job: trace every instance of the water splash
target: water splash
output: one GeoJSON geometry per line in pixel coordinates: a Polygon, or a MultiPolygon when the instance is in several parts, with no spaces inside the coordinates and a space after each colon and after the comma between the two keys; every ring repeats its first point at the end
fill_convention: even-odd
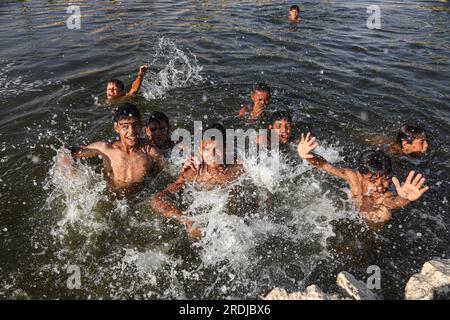
{"type": "Polygon", "coordinates": [[[150,66],[162,69],[157,73],[152,73],[151,68],[142,85],[142,91],[144,96],[148,101],[162,97],[170,90],[184,87],[201,82],[203,79],[200,73],[203,68],[199,64],[195,55],[188,50],[183,50],[178,47],[176,43],[162,36],[158,42],[155,54],[153,55],[153,59],[150,63],[150,66]]]}
{"type": "Polygon", "coordinates": [[[70,151],[66,149],[59,149],[57,153],[54,164],[50,170],[49,178],[43,188],[47,190],[52,190],[47,198],[47,208],[53,211],[57,208],[62,210],[60,211],[57,224],[52,231],[52,235],[56,238],[62,240],[67,236],[70,230],[75,230],[88,236],[97,233],[106,228],[106,223],[103,217],[99,216],[95,210],[100,201],[107,201],[104,191],[107,189],[106,181],[90,167],[81,163],[75,165],[73,160],[64,163],[64,160],[71,159],[70,151]]]}

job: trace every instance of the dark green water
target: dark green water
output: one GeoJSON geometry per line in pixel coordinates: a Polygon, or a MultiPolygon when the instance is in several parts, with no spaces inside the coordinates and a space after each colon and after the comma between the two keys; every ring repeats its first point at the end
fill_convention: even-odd
{"type": "Polygon", "coordinates": [[[336,292],[335,276],[344,269],[365,280],[367,266],[379,265],[382,275],[381,297],[400,299],[407,280],[427,259],[449,256],[449,198],[450,81],[450,9],[448,1],[302,1],[302,21],[294,27],[285,20],[289,1],[81,1],[82,23],[80,31],[66,28],[66,1],[1,1],[0,15],[0,298],[191,298],[195,299],[258,298],[277,286],[296,291],[315,283],[325,291],[336,292]],[[357,137],[362,131],[392,135],[402,123],[417,123],[429,129],[431,153],[419,163],[395,158],[395,170],[402,179],[411,168],[424,172],[432,189],[419,201],[396,213],[390,224],[375,232],[367,229],[348,204],[344,183],[320,174],[298,161],[293,147],[278,170],[271,171],[248,163],[249,173],[228,192],[189,192],[186,207],[199,211],[198,221],[209,222],[203,241],[193,245],[178,226],[155,215],[147,206],[152,193],[171,181],[176,172],[166,172],[149,182],[146,190],[135,199],[119,200],[108,198],[97,160],[80,167],[83,181],[67,181],[51,173],[56,148],[114,138],[111,120],[113,109],[104,102],[105,80],[120,77],[129,87],[141,63],[153,65],[136,103],[145,117],[157,109],[168,113],[174,127],[191,128],[195,119],[209,123],[219,120],[237,126],[239,122],[231,117],[248,98],[253,82],[267,81],[274,90],[270,110],[291,110],[296,124],[295,135],[311,129],[325,146],[324,153],[333,160],[352,165],[359,152],[367,147],[357,137]],[[368,30],[366,8],[373,3],[381,6],[382,30],[368,30]],[[79,265],[82,283],[79,291],[66,288],[68,265],[79,265]],[[266,189],[274,193],[274,207],[263,207],[256,198],[264,196],[266,189]]]}

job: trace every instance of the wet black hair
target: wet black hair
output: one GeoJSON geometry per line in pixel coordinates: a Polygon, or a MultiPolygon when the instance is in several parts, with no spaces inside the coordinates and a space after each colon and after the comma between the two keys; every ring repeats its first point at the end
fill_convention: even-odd
{"type": "Polygon", "coordinates": [[[270,93],[271,95],[270,88],[266,83],[256,83],[253,87],[252,92],[259,91],[263,92],[267,92],[270,96],[270,93]]]}
{"type": "Polygon", "coordinates": [[[152,122],[156,122],[156,123],[160,124],[164,122],[169,126],[170,125],[169,120],[169,119],[166,114],[165,114],[162,112],[153,112],[149,117],[147,121],[146,126],[149,127],[152,122]]]}
{"type": "Polygon", "coordinates": [[[298,5],[292,5],[289,10],[289,11],[293,10],[297,10],[299,13],[300,9],[298,5]]]}
{"type": "Polygon", "coordinates": [[[124,83],[120,80],[116,79],[109,79],[107,82],[107,84],[112,83],[119,87],[120,90],[122,91],[126,90],[125,89],[124,83]]]}
{"type": "Polygon", "coordinates": [[[141,116],[139,111],[135,105],[131,103],[126,102],[121,104],[120,104],[116,111],[115,112],[113,119],[116,123],[121,120],[124,120],[129,119],[133,117],[138,119],[141,120],[141,116]]]}
{"type": "Polygon", "coordinates": [[[365,174],[369,173],[376,174],[378,173],[384,175],[389,175],[392,171],[392,165],[391,160],[384,152],[376,150],[369,150],[362,153],[359,159],[358,170],[361,174],[365,174]]]}
{"type": "Polygon", "coordinates": [[[411,125],[403,125],[399,130],[397,136],[397,143],[401,146],[403,141],[407,141],[408,144],[411,144],[414,140],[419,138],[426,137],[426,133],[425,130],[419,127],[411,125]]]}
{"type": "Polygon", "coordinates": [[[270,124],[272,124],[278,121],[284,120],[289,122],[292,123],[292,118],[289,112],[285,111],[277,111],[273,113],[270,120],[270,124]]]}

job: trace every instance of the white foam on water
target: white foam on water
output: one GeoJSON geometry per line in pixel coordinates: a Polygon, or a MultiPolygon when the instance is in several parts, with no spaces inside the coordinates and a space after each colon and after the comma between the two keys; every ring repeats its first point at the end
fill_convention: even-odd
{"type": "Polygon", "coordinates": [[[178,47],[176,43],[169,39],[163,37],[158,40],[155,54],[153,55],[153,59],[150,63],[150,69],[142,84],[142,92],[144,97],[148,100],[153,100],[165,96],[166,92],[173,89],[180,88],[195,84],[200,82],[204,79],[200,74],[203,68],[199,64],[195,55],[188,50],[183,50],[178,47]],[[152,72],[154,66],[162,69],[157,73],[152,72]]]}
{"type": "MultiPolygon", "coordinates": [[[[106,182],[101,175],[96,173],[93,169],[86,165],[78,163],[74,171],[69,167],[60,166],[57,160],[50,170],[49,178],[44,188],[51,191],[47,199],[47,207],[51,209],[60,208],[57,225],[52,231],[52,235],[56,238],[63,239],[67,234],[69,229],[75,228],[78,232],[88,235],[106,229],[106,223],[104,219],[100,217],[95,213],[95,209],[101,200],[107,201],[106,197],[103,193],[107,187],[106,182]]],[[[57,150],[58,157],[62,155],[71,158],[70,151],[66,149],[57,150]]]]}

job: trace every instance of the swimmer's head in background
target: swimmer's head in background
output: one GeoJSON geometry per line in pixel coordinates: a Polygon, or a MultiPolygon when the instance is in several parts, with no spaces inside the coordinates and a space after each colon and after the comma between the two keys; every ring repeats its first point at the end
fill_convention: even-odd
{"type": "Polygon", "coordinates": [[[382,151],[369,150],[364,152],[363,152],[359,159],[358,170],[361,174],[365,182],[370,186],[371,186],[369,191],[371,196],[381,196],[389,187],[389,179],[392,172],[392,166],[391,159],[382,151]]]}
{"type": "Polygon", "coordinates": [[[298,20],[299,16],[300,9],[298,5],[293,5],[290,7],[289,14],[289,19],[292,20],[298,20]]]}
{"type": "Polygon", "coordinates": [[[272,114],[270,122],[269,129],[274,130],[279,134],[279,140],[280,144],[284,144],[288,143],[291,136],[292,130],[292,118],[289,112],[285,111],[277,111],[272,114]]]}
{"type": "Polygon", "coordinates": [[[164,147],[171,143],[170,136],[170,127],[169,118],[162,112],[153,112],[149,117],[146,124],[145,130],[149,140],[153,143],[158,147],[164,147]]]}
{"type": "Polygon", "coordinates": [[[224,126],[219,123],[215,123],[206,129],[203,134],[203,138],[201,144],[201,152],[202,162],[210,165],[225,164],[226,146],[226,130],[224,126]]]}
{"type": "Polygon", "coordinates": [[[425,155],[428,149],[428,141],[427,136],[425,130],[419,127],[411,125],[403,125],[400,129],[397,135],[397,143],[401,148],[404,154],[413,154],[422,156],[425,155]]]}
{"type": "Polygon", "coordinates": [[[259,83],[255,84],[252,90],[251,98],[253,103],[253,107],[265,107],[269,104],[270,100],[271,91],[269,86],[265,83],[259,83]]]}
{"type": "Polygon", "coordinates": [[[115,113],[113,118],[114,122],[114,129],[117,134],[119,134],[120,140],[128,147],[132,147],[138,144],[142,128],[141,117],[140,112],[134,104],[130,103],[122,103],[117,109],[115,113]]]}
{"type": "Polygon", "coordinates": [[[111,79],[107,81],[107,86],[106,93],[108,101],[110,99],[111,99],[124,95],[124,92],[125,88],[123,82],[119,80],[115,79],[111,79]]]}

